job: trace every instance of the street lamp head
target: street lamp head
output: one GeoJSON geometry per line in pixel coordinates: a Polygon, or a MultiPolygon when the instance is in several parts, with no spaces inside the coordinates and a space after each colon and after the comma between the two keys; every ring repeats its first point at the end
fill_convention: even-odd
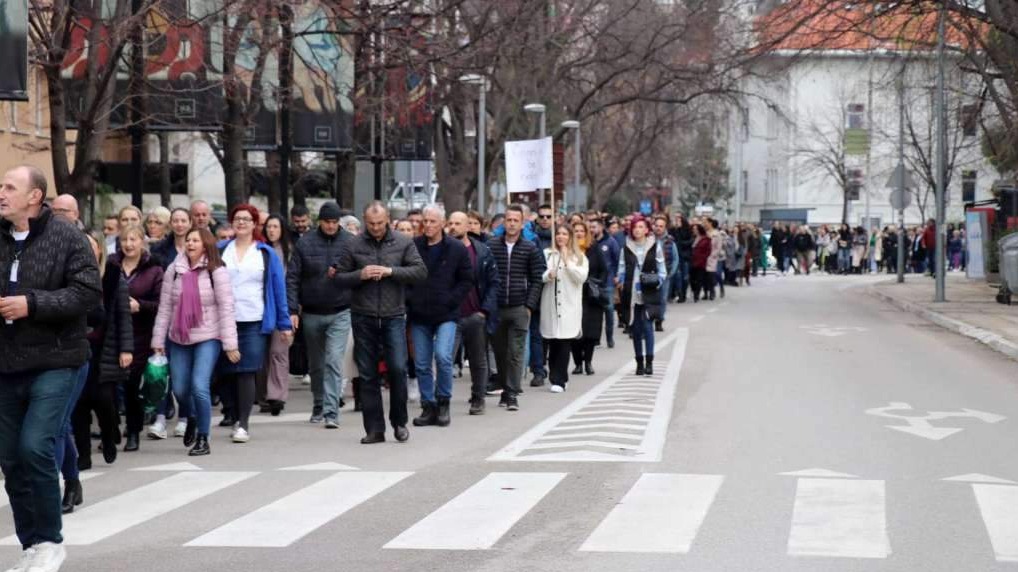
{"type": "Polygon", "coordinates": [[[561,123],[561,127],[565,129],[579,129],[581,125],[579,121],[575,120],[568,120],[561,123]]]}
{"type": "Polygon", "coordinates": [[[532,113],[539,113],[543,114],[546,110],[546,105],[537,103],[531,103],[533,104],[528,104],[524,106],[525,111],[532,113]]]}

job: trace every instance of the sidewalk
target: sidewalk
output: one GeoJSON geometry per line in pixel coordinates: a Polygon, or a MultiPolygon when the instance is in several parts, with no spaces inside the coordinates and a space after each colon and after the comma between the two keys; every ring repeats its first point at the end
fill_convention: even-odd
{"type": "Polygon", "coordinates": [[[1013,359],[1018,361],[1018,305],[1010,306],[999,304],[995,301],[997,290],[989,286],[985,280],[969,280],[961,273],[948,273],[945,289],[947,302],[938,304],[933,303],[935,285],[933,278],[907,275],[905,284],[897,284],[894,276],[869,288],[871,294],[892,304],[903,310],[920,316],[942,327],[975,340],[1013,359]]]}

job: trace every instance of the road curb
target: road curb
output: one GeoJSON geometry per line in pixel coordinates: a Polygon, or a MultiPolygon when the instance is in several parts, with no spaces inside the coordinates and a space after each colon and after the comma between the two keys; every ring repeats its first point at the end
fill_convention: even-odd
{"type": "Polygon", "coordinates": [[[876,287],[870,286],[867,291],[872,295],[902,310],[919,316],[943,328],[974,340],[1008,357],[1013,360],[1018,361],[1018,344],[992,332],[928,309],[914,303],[899,299],[887,293],[881,291],[876,287]]]}

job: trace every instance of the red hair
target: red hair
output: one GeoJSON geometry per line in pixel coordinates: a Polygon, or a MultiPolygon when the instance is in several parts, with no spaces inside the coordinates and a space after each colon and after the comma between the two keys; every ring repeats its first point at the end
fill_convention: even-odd
{"type": "Polygon", "coordinates": [[[264,242],[264,240],[259,223],[260,219],[260,213],[258,209],[252,205],[247,203],[237,205],[229,212],[228,221],[232,226],[235,216],[240,212],[246,212],[251,215],[253,222],[253,240],[260,242],[264,242]]]}
{"type": "Polygon", "coordinates": [[[649,220],[641,214],[635,214],[632,218],[630,224],[627,235],[631,238],[635,239],[633,235],[633,230],[637,223],[643,223],[649,235],[651,229],[649,220]]]}

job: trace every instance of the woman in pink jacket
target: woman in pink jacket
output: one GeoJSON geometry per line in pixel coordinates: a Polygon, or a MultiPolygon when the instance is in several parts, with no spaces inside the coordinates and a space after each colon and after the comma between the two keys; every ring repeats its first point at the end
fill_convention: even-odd
{"type": "Polygon", "coordinates": [[[190,456],[208,455],[210,451],[208,442],[211,420],[210,380],[222,350],[231,363],[237,363],[240,359],[230,276],[219,255],[214,237],[208,230],[192,228],[186,235],[184,253],[178,256],[165,273],[160,303],[152,340],[152,348],[156,354],[169,353],[172,388],[178,403],[192,403],[192,417],[188,418],[184,439],[184,447],[191,447],[190,456]]]}

